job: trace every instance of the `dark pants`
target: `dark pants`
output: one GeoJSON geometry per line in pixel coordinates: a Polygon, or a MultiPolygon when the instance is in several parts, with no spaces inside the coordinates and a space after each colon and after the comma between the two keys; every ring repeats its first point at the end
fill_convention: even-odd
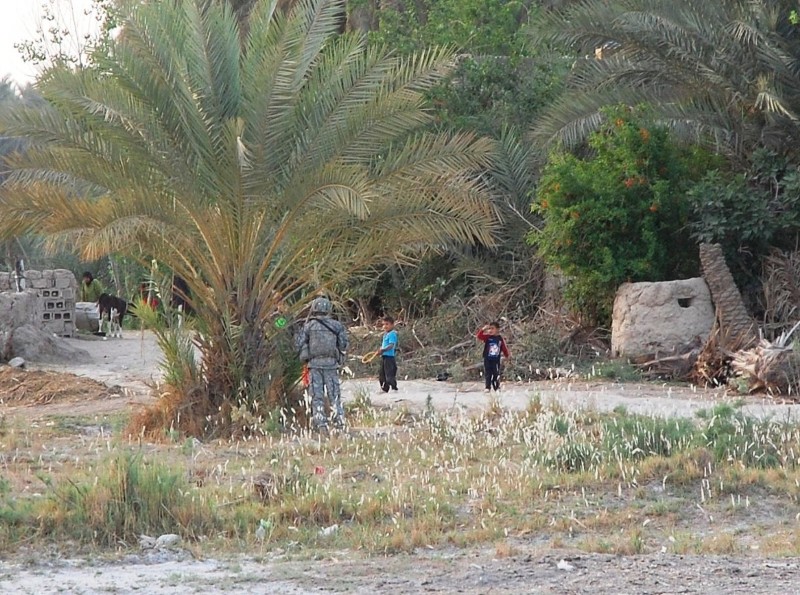
{"type": "Polygon", "coordinates": [[[500,360],[494,360],[484,359],[484,367],[485,389],[490,389],[499,390],[500,386],[500,360]]]}
{"type": "Polygon", "coordinates": [[[381,366],[379,376],[379,381],[383,392],[387,392],[391,389],[398,390],[396,378],[397,370],[397,366],[395,357],[389,356],[382,356],[381,361],[381,366]]]}

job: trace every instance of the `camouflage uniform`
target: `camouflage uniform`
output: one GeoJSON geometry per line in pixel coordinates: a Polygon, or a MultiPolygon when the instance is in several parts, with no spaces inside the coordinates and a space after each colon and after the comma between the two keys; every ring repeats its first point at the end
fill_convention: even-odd
{"type": "Polygon", "coordinates": [[[312,400],[312,425],[318,429],[327,429],[327,421],[324,405],[324,397],[326,390],[333,412],[333,422],[336,427],[344,427],[344,411],[342,406],[338,370],[343,361],[348,344],[347,332],[342,324],[328,316],[331,310],[331,303],[326,298],[316,298],[312,304],[310,317],[297,336],[297,346],[301,361],[308,364],[310,375],[310,388],[312,400]]]}

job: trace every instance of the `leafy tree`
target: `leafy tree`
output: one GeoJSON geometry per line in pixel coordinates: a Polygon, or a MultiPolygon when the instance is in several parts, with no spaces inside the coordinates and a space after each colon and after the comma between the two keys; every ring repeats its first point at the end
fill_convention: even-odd
{"type": "Polygon", "coordinates": [[[568,90],[542,115],[533,132],[541,143],[560,141],[571,147],[581,144],[591,132],[603,126],[601,107],[621,103],[628,105],[653,104],[659,119],[685,138],[710,140],[714,148],[721,148],[735,156],[746,156],[759,146],[767,146],[779,153],[797,154],[800,136],[800,79],[797,75],[800,56],[800,28],[791,22],[791,11],[798,6],[791,0],[679,0],[664,2],[657,0],[587,0],[546,16],[537,31],[536,40],[567,45],[580,56],[571,71],[568,90]]]}
{"type": "Polygon", "coordinates": [[[188,282],[197,319],[196,343],[202,353],[201,370],[183,376],[195,384],[171,387],[178,398],[170,420],[182,427],[208,419],[225,424],[233,408],[255,409],[284,394],[285,368],[277,356],[275,311],[297,314],[316,293],[373,265],[402,257],[434,242],[479,242],[491,246],[498,223],[478,174],[489,162],[494,144],[467,134],[428,134],[418,129],[432,121],[422,95],[448,72],[453,56],[439,49],[402,59],[379,47],[367,47],[363,36],[335,34],[343,4],[335,0],[304,0],[284,15],[272,0],[259,3],[249,16],[249,30],[243,39],[230,7],[201,0],[180,0],[168,3],[124,3],[119,14],[124,30],[95,70],[52,70],[38,84],[47,109],[19,109],[0,118],[0,131],[29,138],[35,148],[19,159],[1,198],[0,236],[38,228],[54,246],[73,246],[89,259],[113,252],[141,258],[151,254],[188,282]]]}
{"type": "Polygon", "coordinates": [[[665,128],[654,125],[641,110],[629,111],[623,107],[606,111],[606,126],[590,136],[591,155],[582,159],[561,151],[552,153],[542,176],[533,208],[544,220],[542,231],[531,233],[530,240],[538,246],[545,261],[563,272],[569,281],[566,295],[576,310],[587,316],[588,322],[604,325],[609,324],[614,294],[620,284],[627,281],[658,281],[678,278],[696,272],[696,247],[688,238],[688,209],[683,190],[689,179],[697,176],[691,164],[701,160],[678,149],[665,128]]]}
{"type": "Polygon", "coordinates": [[[78,6],[71,0],[44,0],[40,6],[41,11],[34,37],[14,45],[24,60],[35,65],[51,66],[57,64],[83,68],[90,66],[92,52],[106,47],[115,24],[115,0],[92,0],[88,10],[78,6]]]}
{"type": "Polygon", "coordinates": [[[534,2],[510,2],[505,0],[432,0],[428,2],[394,3],[378,11],[377,26],[370,33],[371,38],[385,43],[402,53],[410,53],[429,45],[447,45],[457,48],[460,53],[459,64],[450,77],[432,89],[432,97],[441,126],[457,129],[469,129],[498,138],[506,126],[528,128],[539,110],[550,102],[560,89],[568,61],[544,47],[531,47],[524,32],[526,23],[541,12],[534,2]]]}
{"type": "MultiPolygon", "coordinates": [[[[377,41],[394,45],[398,51],[412,54],[419,45],[450,45],[479,54],[497,54],[508,55],[517,50],[517,35],[521,22],[527,19],[529,8],[523,3],[504,0],[432,0],[424,2],[397,2],[381,8],[379,15],[379,27],[370,35],[377,41]]],[[[351,5],[359,4],[351,0],[351,5]]]]}
{"type": "Polygon", "coordinates": [[[710,170],[688,190],[687,196],[691,208],[690,229],[693,238],[700,242],[721,244],[728,264],[751,309],[756,309],[760,287],[761,260],[775,248],[790,250],[796,249],[800,224],[800,172],[783,157],[765,149],[754,151],[747,169],[739,173],[731,172],[729,168],[717,168],[710,170]]]}

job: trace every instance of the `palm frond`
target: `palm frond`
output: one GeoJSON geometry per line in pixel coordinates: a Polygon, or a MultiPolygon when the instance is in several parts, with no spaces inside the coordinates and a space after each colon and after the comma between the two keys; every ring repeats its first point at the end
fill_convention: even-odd
{"type": "Polygon", "coordinates": [[[663,112],[663,120],[672,119],[667,113],[682,109],[684,117],[711,118],[684,125],[698,131],[713,131],[712,143],[724,138],[736,140],[726,148],[737,152],[744,145],[754,146],[763,141],[767,132],[754,127],[753,113],[764,113],[764,126],[772,126],[775,115],[784,118],[788,136],[795,136],[794,128],[800,129],[794,118],[800,108],[800,40],[785,24],[789,10],[780,10],[773,3],[742,0],[724,0],[659,2],[655,0],[627,0],[609,3],[601,0],[585,0],[569,6],[566,10],[545,17],[543,25],[538,28],[540,39],[565,45],[587,57],[577,60],[571,76],[571,88],[538,122],[533,135],[542,142],[563,142],[569,147],[581,142],[587,130],[597,123],[596,109],[610,101],[631,105],[644,99],[663,112]],[[596,48],[610,48],[598,59],[593,55],[596,48]],[[599,93],[597,99],[586,96],[595,90],[599,93]],[[730,127],[721,131],[722,123],[730,127]]]}

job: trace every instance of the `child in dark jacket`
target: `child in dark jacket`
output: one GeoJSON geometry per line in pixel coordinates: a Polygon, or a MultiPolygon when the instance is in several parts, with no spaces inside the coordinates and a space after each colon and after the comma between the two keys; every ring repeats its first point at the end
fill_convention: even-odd
{"type": "Polygon", "coordinates": [[[510,354],[504,340],[500,334],[500,323],[495,321],[485,325],[476,333],[477,340],[485,342],[483,351],[484,367],[485,389],[487,393],[492,389],[499,392],[500,386],[500,364],[502,355],[509,359],[510,354]]]}

